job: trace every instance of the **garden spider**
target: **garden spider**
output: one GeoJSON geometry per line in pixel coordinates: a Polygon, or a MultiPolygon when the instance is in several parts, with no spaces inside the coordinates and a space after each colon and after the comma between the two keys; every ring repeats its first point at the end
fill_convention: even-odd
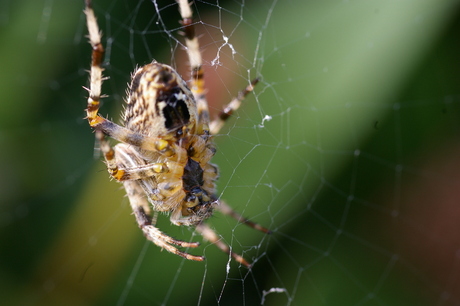
{"type": "Polygon", "coordinates": [[[238,262],[250,268],[250,265],[242,256],[232,252],[229,246],[222,242],[214,231],[207,225],[203,223],[217,209],[241,222],[265,233],[270,233],[269,230],[243,217],[217,198],[214,184],[218,177],[218,168],[209,162],[216,152],[211,136],[217,133],[229,117],[240,105],[242,101],[252,90],[258,79],[254,80],[225,107],[216,120],[210,121],[204,86],[202,60],[192,21],[192,10],[187,0],[178,0],[179,8],[192,75],[189,88],[186,83],[172,67],[155,61],[138,69],[134,73],[128,90],[124,115],[124,126],[118,125],[98,115],[100,105],[103,67],[101,67],[104,51],[101,41],[101,35],[90,0],[85,0],[85,10],[90,43],[92,47],[89,94],[86,112],[90,126],[95,129],[110,175],[117,180],[123,183],[137,222],[147,238],[161,248],[190,260],[203,261],[204,257],[194,255],[181,251],[176,247],[193,248],[200,246],[198,242],[188,242],[174,239],[156,228],[152,212],[169,212],[171,222],[176,225],[193,226],[206,239],[230,255],[238,262]],[[109,145],[106,135],[120,142],[113,148],[109,145]]]}

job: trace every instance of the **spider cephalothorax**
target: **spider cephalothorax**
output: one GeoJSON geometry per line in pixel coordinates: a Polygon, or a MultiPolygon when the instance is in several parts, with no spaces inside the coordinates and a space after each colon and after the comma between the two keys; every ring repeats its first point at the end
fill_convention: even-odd
{"type": "Polygon", "coordinates": [[[92,58],[87,116],[90,125],[94,128],[107,164],[108,170],[112,177],[123,183],[136,219],[146,237],[157,245],[173,253],[191,260],[202,261],[205,257],[192,255],[178,250],[175,246],[186,247],[197,247],[199,243],[176,240],[160,231],[155,225],[152,218],[152,212],[169,212],[171,222],[176,225],[194,226],[203,236],[244,265],[251,266],[242,256],[230,251],[229,247],[221,241],[213,230],[203,222],[217,209],[265,233],[270,233],[267,229],[244,218],[216,197],[215,182],[218,177],[218,168],[209,162],[216,152],[211,135],[216,134],[233,111],[237,109],[247,94],[252,91],[257,79],[252,82],[226,107],[216,120],[210,122],[208,108],[204,93],[203,69],[201,63],[198,41],[194,34],[191,9],[187,0],[178,0],[183,25],[187,49],[192,70],[191,91],[183,79],[172,67],[155,61],[140,68],[135,71],[128,89],[124,116],[124,126],[118,125],[100,116],[98,112],[100,106],[101,88],[103,78],[101,65],[104,51],[101,41],[100,33],[90,0],[86,0],[86,9],[87,23],[92,50],[92,58]],[[112,148],[105,136],[112,137],[120,142],[112,148]]]}

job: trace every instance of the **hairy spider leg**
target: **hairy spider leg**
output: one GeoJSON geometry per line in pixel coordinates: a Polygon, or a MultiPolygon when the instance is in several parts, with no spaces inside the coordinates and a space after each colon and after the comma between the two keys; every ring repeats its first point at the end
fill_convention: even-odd
{"type": "Polygon", "coordinates": [[[224,252],[230,255],[231,256],[238,262],[249,268],[251,268],[252,265],[245,259],[240,255],[234,252],[232,252],[229,246],[223,242],[221,240],[217,235],[214,230],[211,229],[207,224],[201,223],[200,224],[196,226],[196,230],[208,241],[215,245],[224,252]]]}
{"type": "Polygon", "coordinates": [[[195,29],[193,21],[193,14],[188,0],[178,0],[180,13],[182,17],[181,25],[182,24],[184,28],[183,36],[184,34],[191,70],[191,90],[196,100],[199,117],[205,120],[201,122],[209,122],[211,136],[217,134],[231,114],[239,108],[242,102],[249,93],[253,91],[254,86],[258,83],[259,79],[257,78],[251,81],[251,83],[243,90],[239,92],[237,97],[232,100],[220,113],[217,119],[210,122],[208,104],[206,100],[205,93],[204,70],[202,64],[202,58],[199,43],[195,33],[195,29]]]}
{"type": "Polygon", "coordinates": [[[183,25],[183,34],[185,38],[185,43],[190,64],[191,74],[190,87],[196,101],[199,118],[199,122],[203,122],[207,123],[210,122],[208,104],[205,95],[204,72],[202,65],[202,58],[199,43],[195,33],[195,28],[193,22],[193,14],[188,0],[178,0],[180,14],[183,19],[179,22],[183,25]]]}
{"type": "Polygon", "coordinates": [[[242,223],[250,227],[267,234],[271,234],[273,232],[268,229],[255,222],[251,221],[240,214],[231,208],[229,205],[222,201],[219,201],[219,205],[217,207],[218,210],[222,213],[230,216],[240,223],[242,223]]]}
{"type": "MultiPolygon", "coordinates": [[[[105,159],[107,168],[110,175],[118,181],[133,180],[144,179],[153,176],[158,173],[164,173],[170,171],[165,163],[154,163],[148,164],[141,166],[133,166],[129,167],[127,164],[125,168],[120,168],[117,164],[115,157],[115,151],[110,145],[103,132],[99,130],[96,130],[96,138],[99,142],[101,150],[105,159]]],[[[123,160],[127,160],[132,159],[132,156],[124,156],[123,160]]],[[[122,154],[124,152],[119,150],[119,154],[122,154]]]]}
{"type": "Polygon", "coordinates": [[[151,241],[155,244],[171,253],[175,254],[189,260],[201,261],[205,260],[203,256],[196,256],[179,250],[172,245],[175,245],[186,248],[195,248],[201,245],[197,242],[187,242],[175,239],[165,234],[152,224],[152,219],[148,213],[145,212],[150,210],[149,205],[142,187],[135,181],[125,181],[124,186],[127,192],[128,197],[137,222],[147,239],[151,241]]]}
{"type": "Polygon", "coordinates": [[[90,85],[87,109],[87,118],[91,126],[97,125],[103,118],[99,118],[98,111],[100,106],[101,90],[103,79],[103,74],[102,76],[103,69],[101,66],[105,51],[101,41],[101,34],[93,11],[91,2],[90,0],[86,0],[85,5],[86,3],[85,11],[90,43],[92,47],[92,55],[90,77],[91,82],[90,85]]]}
{"type": "Polygon", "coordinates": [[[237,96],[231,102],[227,104],[224,108],[219,114],[217,118],[210,122],[209,126],[211,135],[216,135],[221,129],[229,118],[233,113],[235,111],[239,108],[242,102],[246,97],[249,93],[253,91],[255,85],[259,82],[259,78],[255,78],[257,79],[252,80],[250,84],[244,89],[239,92],[237,96]]]}
{"type": "Polygon", "coordinates": [[[102,131],[107,135],[119,141],[133,145],[138,146],[143,149],[153,151],[157,151],[168,156],[173,155],[174,151],[166,140],[155,137],[146,137],[138,133],[133,132],[110,121],[98,115],[98,112],[100,107],[101,91],[102,84],[104,79],[103,74],[102,62],[104,55],[104,48],[101,42],[101,34],[92,6],[91,0],[86,0],[85,12],[87,19],[87,26],[89,34],[89,41],[92,47],[92,56],[90,74],[90,86],[88,90],[89,94],[86,111],[88,121],[91,127],[102,131]]]}

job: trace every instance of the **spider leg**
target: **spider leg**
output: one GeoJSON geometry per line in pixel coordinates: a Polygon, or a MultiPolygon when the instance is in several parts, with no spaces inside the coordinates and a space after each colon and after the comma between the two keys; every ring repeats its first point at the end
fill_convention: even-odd
{"type": "Polygon", "coordinates": [[[213,244],[214,244],[220,249],[224,252],[230,255],[238,262],[249,268],[251,268],[252,265],[247,261],[240,255],[231,251],[229,246],[223,242],[221,240],[213,230],[207,225],[203,223],[201,223],[196,226],[196,230],[207,240],[213,244]]]}
{"type": "Polygon", "coordinates": [[[251,221],[241,215],[230,207],[229,205],[222,201],[219,201],[219,205],[216,206],[217,209],[224,214],[229,215],[240,223],[242,223],[248,226],[267,234],[271,234],[273,232],[268,229],[262,226],[261,225],[251,221]]]}
{"type": "Polygon", "coordinates": [[[166,140],[156,137],[149,136],[145,136],[139,133],[134,132],[111,121],[103,118],[97,115],[97,122],[91,126],[97,130],[101,131],[105,134],[121,142],[125,143],[150,151],[156,151],[166,156],[171,156],[176,153],[174,150],[166,140]]]}
{"type": "Polygon", "coordinates": [[[188,0],[178,0],[180,14],[182,18],[181,23],[183,27],[186,46],[186,50],[188,55],[191,68],[191,90],[197,104],[197,109],[199,117],[199,122],[209,122],[209,114],[208,105],[205,96],[204,71],[202,65],[202,58],[198,39],[195,34],[195,28],[193,22],[193,13],[188,0]]]}
{"type": "Polygon", "coordinates": [[[146,150],[157,151],[168,156],[174,155],[174,151],[166,140],[155,137],[147,137],[139,133],[133,132],[110,121],[98,115],[99,107],[100,109],[101,90],[102,84],[104,79],[102,73],[104,69],[101,66],[104,54],[104,48],[101,42],[101,33],[92,7],[91,0],[86,0],[85,3],[86,6],[84,11],[87,17],[87,26],[89,34],[89,41],[92,47],[92,57],[90,73],[90,81],[89,94],[86,111],[88,121],[91,127],[102,131],[107,135],[117,140],[139,147],[146,150]]]}
{"type": "MultiPolygon", "coordinates": [[[[205,97],[204,71],[202,65],[202,60],[198,39],[195,34],[195,30],[192,18],[194,17],[188,0],[177,0],[179,5],[179,9],[182,19],[181,23],[184,28],[184,36],[187,49],[186,49],[190,62],[192,75],[191,80],[191,90],[196,100],[199,117],[199,122],[206,123],[210,121],[209,114],[208,104],[205,97]]],[[[256,78],[243,90],[239,92],[237,97],[230,102],[219,115],[217,119],[210,122],[210,129],[211,135],[217,134],[231,114],[239,108],[241,103],[248,94],[253,91],[253,87],[258,83],[259,79],[256,78]]]]}
{"type": "Polygon", "coordinates": [[[131,147],[125,146],[123,150],[117,150],[118,157],[121,163],[127,167],[120,168],[117,163],[114,150],[110,145],[102,131],[96,129],[96,137],[99,141],[100,147],[105,159],[108,171],[112,177],[119,181],[143,179],[154,176],[155,174],[160,173],[168,172],[168,168],[165,163],[154,163],[142,165],[143,161],[131,147]]]}
{"type": "Polygon", "coordinates": [[[236,97],[228,104],[225,107],[218,116],[218,118],[210,122],[209,126],[211,135],[217,134],[221,129],[225,123],[232,114],[235,111],[239,108],[242,102],[249,93],[253,91],[255,85],[259,82],[259,78],[255,78],[257,79],[252,80],[250,84],[244,89],[240,91],[236,97]]]}
{"type": "Polygon", "coordinates": [[[90,75],[90,84],[87,110],[87,117],[91,126],[98,120],[98,111],[100,106],[101,90],[103,79],[102,71],[104,70],[101,66],[104,54],[104,48],[101,42],[101,35],[94,12],[92,8],[91,0],[85,0],[85,6],[86,6],[84,11],[86,15],[88,32],[89,32],[89,40],[92,47],[92,57],[90,75]]]}
{"type": "Polygon", "coordinates": [[[188,253],[178,250],[174,245],[186,248],[194,248],[199,246],[199,242],[188,242],[175,239],[167,235],[154,226],[152,222],[152,219],[149,214],[150,210],[143,190],[136,181],[125,181],[124,186],[127,192],[131,206],[137,222],[147,239],[151,241],[155,244],[171,253],[175,254],[189,260],[199,261],[203,261],[205,257],[192,255],[188,253]]]}

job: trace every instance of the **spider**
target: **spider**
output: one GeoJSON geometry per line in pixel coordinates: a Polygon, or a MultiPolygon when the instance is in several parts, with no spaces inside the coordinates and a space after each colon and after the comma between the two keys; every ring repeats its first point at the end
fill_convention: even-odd
{"type": "Polygon", "coordinates": [[[199,242],[188,242],[175,239],[167,235],[155,226],[157,212],[170,213],[170,221],[177,226],[192,226],[206,239],[247,267],[252,267],[242,256],[232,251],[204,221],[212,215],[214,210],[218,210],[264,233],[270,233],[269,230],[241,216],[216,196],[215,182],[218,177],[218,168],[210,162],[216,151],[212,138],[221,128],[234,111],[238,109],[243,99],[252,91],[259,79],[254,80],[229,103],[215,120],[211,121],[205,94],[201,53],[192,21],[192,10],[187,0],[177,0],[184,32],[185,42],[192,73],[190,87],[172,67],[154,61],[136,70],[127,91],[126,106],[123,116],[124,126],[118,125],[98,114],[100,104],[102,83],[104,79],[101,66],[104,54],[104,48],[101,42],[101,35],[92,6],[91,0],[85,0],[85,11],[92,53],[87,107],[86,111],[89,124],[94,130],[111,177],[122,183],[125,189],[136,220],[146,238],[163,249],[189,260],[203,261],[205,257],[192,255],[177,248],[195,248],[199,246],[199,242]],[[110,137],[120,142],[112,148],[106,137],[110,137]]]}

